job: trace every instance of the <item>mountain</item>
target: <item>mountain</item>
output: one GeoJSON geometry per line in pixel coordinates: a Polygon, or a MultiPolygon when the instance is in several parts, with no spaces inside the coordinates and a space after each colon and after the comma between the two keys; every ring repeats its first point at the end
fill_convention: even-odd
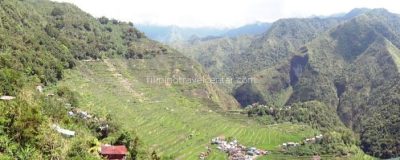
{"type": "MultiPolygon", "coordinates": [[[[187,55],[194,58],[201,63],[212,76],[233,78],[234,79],[247,78],[253,74],[264,69],[272,66],[284,60],[291,55],[298,51],[301,46],[315,38],[319,34],[340,23],[343,20],[336,18],[328,18],[324,19],[316,18],[310,19],[287,19],[279,20],[271,25],[271,27],[265,32],[259,35],[251,35],[228,38],[218,38],[203,40],[199,40],[189,41],[185,43],[176,43],[170,44],[187,55]]],[[[237,83],[236,85],[227,87],[231,90],[236,87],[238,87],[237,83]]]]}
{"type": "MultiPolygon", "coordinates": [[[[399,57],[399,20],[399,16],[384,9],[355,9],[350,12],[341,16],[322,18],[300,18],[282,19],[273,23],[267,31],[258,36],[240,36],[235,39],[223,38],[191,41],[184,45],[175,47],[200,62],[213,77],[230,77],[234,79],[247,78],[253,79],[252,83],[245,82],[232,85],[228,84],[222,84],[238,101],[243,107],[250,108],[249,114],[256,112],[260,115],[267,114],[270,119],[280,120],[279,113],[266,111],[253,106],[257,104],[262,104],[272,108],[285,108],[297,106],[303,106],[304,111],[311,109],[304,106],[315,101],[321,102],[332,111],[337,113],[337,117],[349,128],[360,135],[361,147],[368,154],[382,158],[398,157],[400,152],[398,146],[398,129],[399,105],[398,101],[399,57]]],[[[301,111],[300,113],[285,113],[286,115],[305,114],[301,111]]],[[[319,113],[309,113],[315,116],[326,116],[319,113]]],[[[300,118],[295,121],[305,121],[300,118]]]]}
{"type": "MultiPolygon", "coordinates": [[[[191,37],[188,44],[204,45],[209,52],[191,55],[197,59],[204,58],[201,64],[175,49],[150,39],[130,23],[104,17],[96,18],[84,12],[74,5],[43,0],[2,0],[0,4],[0,114],[0,159],[105,159],[98,151],[104,145],[115,145],[126,146],[126,159],[197,159],[205,155],[212,159],[228,159],[230,155],[209,142],[216,137],[241,144],[267,150],[269,154],[259,158],[276,159],[310,159],[317,155],[330,159],[371,159],[360,148],[371,155],[384,158],[398,156],[398,79],[399,53],[398,16],[383,10],[373,10],[349,19],[289,19],[278,21],[266,33],[259,36],[246,35],[232,38],[211,37],[201,38],[191,37]],[[247,75],[264,83],[252,83],[242,82],[227,86],[231,81],[221,81],[215,77],[220,75],[235,76],[247,75]],[[245,108],[240,108],[239,104],[252,104],[245,108]],[[248,57],[250,61],[236,61],[248,57]],[[201,66],[210,62],[206,69],[201,66]],[[259,63],[249,68],[250,63],[259,63]],[[268,57],[276,54],[277,59],[268,57]],[[215,73],[210,76],[207,71],[215,73]],[[270,95],[277,95],[269,99],[270,95]]],[[[187,52],[202,52],[201,46],[187,52]]]]}
{"type": "MultiPolygon", "coordinates": [[[[218,78],[230,78],[230,76],[224,69],[227,64],[233,64],[231,57],[236,54],[240,54],[245,51],[244,49],[249,47],[251,43],[255,38],[254,36],[240,36],[236,37],[221,37],[209,39],[194,39],[190,41],[184,42],[178,42],[169,44],[187,56],[198,61],[205,69],[209,73],[211,77],[218,78]]],[[[238,84],[235,83],[225,83],[220,85],[228,91],[232,90],[230,89],[238,84]]]]}
{"type": "MultiPolygon", "coordinates": [[[[164,113],[163,109],[177,105],[176,110],[180,113],[190,108],[191,115],[196,113],[194,107],[209,114],[201,119],[210,119],[223,122],[228,120],[214,112],[238,108],[238,104],[234,98],[227,94],[211,83],[192,83],[187,81],[196,79],[209,81],[209,77],[199,64],[184,56],[175,50],[158,42],[149,39],[129,23],[103,17],[97,19],[68,3],[57,3],[46,0],[26,0],[22,1],[4,0],[0,3],[1,20],[0,25],[0,94],[1,98],[0,103],[0,140],[0,159],[102,159],[97,151],[102,144],[125,145],[128,150],[128,158],[148,159],[152,156],[157,156],[156,152],[152,152],[143,142],[142,137],[147,137],[143,133],[139,135],[135,133],[139,126],[127,126],[113,110],[122,106],[115,106],[116,103],[105,106],[99,104],[102,108],[93,108],[92,102],[113,101],[113,96],[106,97],[87,103],[87,98],[92,96],[117,95],[126,98],[121,101],[144,105],[156,103],[158,97],[150,97],[157,91],[164,93],[156,96],[167,97],[167,103],[160,103],[163,108],[153,108],[155,112],[164,113]],[[87,76],[96,86],[96,91],[91,95],[82,95],[82,88],[75,88],[79,83],[61,85],[61,82],[67,82],[87,76]],[[143,95],[143,91],[156,84],[160,87],[164,87],[164,92],[154,89],[147,95],[143,95]],[[115,66],[126,63],[132,64],[124,67],[131,67],[137,70],[122,69],[115,66]],[[131,81],[132,77],[125,77],[127,72],[135,72],[135,81],[131,81]],[[164,80],[172,77],[177,78],[186,78],[186,81],[164,80]],[[98,73],[89,69],[92,65],[97,65],[98,73]],[[3,100],[3,96],[10,96],[15,98],[8,101],[3,100]],[[78,77],[70,77],[71,73],[83,73],[78,77]],[[98,88],[105,84],[112,84],[107,88],[98,88]],[[92,79],[105,74],[101,79],[92,79]],[[110,88],[116,88],[120,87],[111,93],[110,88]],[[148,78],[162,78],[153,81],[148,78]],[[64,137],[65,131],[69,134],[64,137]]],[[[177,117],[169,114],[170,118],[177,117]]]]}
{"type": "Polygon", "coordinates": [[[374,122],[384,124],[388,122],[398,124],[397,120],[399,107],[398,102],[397,81],[399,77],[399,46],[400,38],[398,29],[400,17],[381,9],[375,9],[364,13],[334,27],[319,35],[311,41],[298,49],[288,60],[254,75],[259,83],[253,84],[246,84],[239,88],[236,94],[242,100],[242,104],[249,104],[257,102],[274,105],[287,105],[315,100],[323,102],[335,110],[343,122],[355,131],[361,134],[361,140],[362,148],[368,153],[376,157],[387,158],[399,156],[396,138],[399,134],[393,131],[398,130],[397,125],[387,125],[379,130],[368,123],[374,122]],[[387,115],[388,121],[383,120],[379,109],[383,113],[391,110],[393,114],[387,115]],[[243,98],[254,93],[259,98],[250,100],[243,98]]]}
{"type": "Polygon", "coordinates": [[[343,15],[343,18],[348,19],[350,19],[362,14],[363,14],[372,10],[373,9],[365,8],[356,8],[347,13],[343,15]]]}
{"type": "Polygon", "coordinates": [[[137,24],[135,25],[138,29],[142,31],[148,36],[152,39],[161,42],[170,44],[173,43],[189,41],[193,39],[201,39],[213,37],[215,38],[222,37],[232,37],[248,35],[257,35],[267,31],[270,26],[270,23],[257,22],[257,23],[245,25],[237,28],[218,28],[206,27],[192,28],[188,27],[168,26],[147,25],[141,24],[137,24]]]}
{"type": "Polygon", "coordinates": [[[226,29],[213,28],[209,27],[192,28],[188,27],[168,26],[148,25],[140,24],[136,24],[135,27],[142,31],[148,36],[152,39],[161,42],[166,43],[178,41],[184,41],[189,39],[193,37],[198,37],[203,38],[209,36],[219,36],[226,32],[226,29]]]}
{"type": "Polygon", "coordinates": [[[258,23],[249,24],[236,28],[228,30],[227,32],[223,34],[223,36],[232,37],[236,37],[246,35],[256,35],[261,34],[267,31],[271,25],[271,23],[270,23],[256,22],[258,23]]]}
{"type": "MultiPolygon", "coordinates": [[[[221,66],[217,71],[214,69],[210,72],[213,76],[217,72],[222,72],[227,76],[235,78],[241,78],[246,77],[264,69],[275,65],[281,61],[285,60],[296,52],[305,44],[317,37],[320,34],[343,22],[348,20],[355,16],[362,14],[368,11],[370,9],[360,9],[356,8],[348,13],[341,16],[333,16],[322,18],[292,18],[279,20],[271,24],[265,23],[261,23],[261,26],[267,27],[264,32],[260,32],[260,34],[243,36],[233,37],[231,41],[236,41],[240,42],[241,37],[244,39],[242,44],[233,44],[236,46],[241,46],[234,53],[228,49],[226,51],[228,56],[221,59],[225,59],[221,66]],[[251,39],[250,46],[248,40],[251,39]]],[[[201,63],[208,68],[205,64],[209,56],[218,54],[210,50],[206,50],[198,51],[202,48],[206,49],[207,47],[201,47],[206,43],[217,46],[226,38],[222,37],[221,38],[203,39],[200,41],[188,41],[188,43],[172,43],[171,45],[176,48],[183,49],[182,52],[198,60],[202,59],[201,63]],[[205,51],[209,51],[203,57],[201,57],[205,51]]],[[[219,52],[225,52],[222,48],[219,52]]],[[[258,24],[250,25],[248,26],[253,26],[258,24]]]]}

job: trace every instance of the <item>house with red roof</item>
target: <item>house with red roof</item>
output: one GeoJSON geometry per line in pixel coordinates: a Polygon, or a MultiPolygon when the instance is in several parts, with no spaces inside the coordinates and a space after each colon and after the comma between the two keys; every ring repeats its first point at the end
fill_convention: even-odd
{"type": "Polygon", "coordinates": [[[101,148],[100,154],[104,157],[108,159],[109,160],[125,160],[128,152],[127,148],[123,145],[114,146],[112,145],[102,145],[101,148]]]}

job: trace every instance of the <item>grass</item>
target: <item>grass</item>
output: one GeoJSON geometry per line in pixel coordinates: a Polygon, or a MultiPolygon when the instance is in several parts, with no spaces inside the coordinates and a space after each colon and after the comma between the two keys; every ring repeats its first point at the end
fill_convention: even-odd
{"type": "MultiPolygon", "coordinates": [[[[199,99],[184,96],[179,87],[170,86],[152,85],[148,84],[141,78],[146,72],[134,68],[141,65],[135,65],[129,62],[117,59],[113,59],[108,62],[113,64],[117,70],[111,72],[108,66],[103,62],[83,62],[78,65],[77,69],[66,71],[66,75],[63,81],[58,85],[67,85],[80,94],[80,107],[92,112],[104,112],[109,113],[128,130],[136,132],[150,151],[155,150],[162,156],[171,156],[177,159],[198,159],[199,153],[206,151],[206,147],[212,138],[217,136],[234,137],[242,144],[269,150],[276,150],[281,143],[291,141],[300,141],[305,138],[315,135],[319,132],[303,125],[286,124],[272,125],[268,126],[260,124],[253,120],[247,119],[245,115],[225,115],[212,111],[199,99]],[[124,84],[119,82],[120,78],[117,79],[116,72],[131,84],[129,88],[125,87],[124,84]],[[142,95],[141,97],[133,96],[131,90],[142,95]]],[[[209,159],[223,159],[226,155],[214,150],[209,159]]]]}

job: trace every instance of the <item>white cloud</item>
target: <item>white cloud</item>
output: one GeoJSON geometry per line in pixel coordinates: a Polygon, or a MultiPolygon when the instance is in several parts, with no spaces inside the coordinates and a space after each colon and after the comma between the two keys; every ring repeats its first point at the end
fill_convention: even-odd
{"type": "Polygon", "coordinates": [[[238,26],[257,21],[264,21],[271,22],[280,18],[297,17],[306,17],[316,15],[329,15],[342,12],[347,12],[354,8],[366,7],[369,8],[385,8],[396,13],[400,13],[400,5],[394,0],[53,0],[60,2],[69,2],[76,5],[85,11],[97,17],[104,16],[114,18],[125,21],[131,21],[135,23],[146,23],[164,25],[172,25],[196,27],[203,26],[231,27],[238,26]]]}

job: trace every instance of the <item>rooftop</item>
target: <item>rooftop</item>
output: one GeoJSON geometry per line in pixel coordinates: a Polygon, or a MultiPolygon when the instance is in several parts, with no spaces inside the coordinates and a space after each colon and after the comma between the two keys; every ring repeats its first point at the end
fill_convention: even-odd
{"type": "Polygon", "coordinates": [[[2,96],[1,95],[0,100],[10,100],[15,99],[15,97],[9,96],[2,96]]]}
{"type": "Polygon", "coordinates": [[[101,148],[101,154],[104,155],[116,155],[114,154],[122,155],[126,155],[128,151],[127,152],[127,148],[123,145],[114,146],[108,145],[102,145],[101,148]]]}

